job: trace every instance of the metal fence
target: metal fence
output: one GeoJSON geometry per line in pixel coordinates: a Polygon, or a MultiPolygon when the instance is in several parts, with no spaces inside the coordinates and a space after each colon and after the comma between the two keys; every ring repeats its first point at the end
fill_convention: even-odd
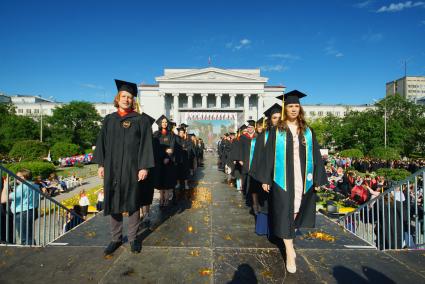
{"type": "Polygon", "coordinates": [[[81,223],[84,217],[67,208],[49,196],[42,192],[38,185],[36,185],[16,175],[4,167],[0,166],[0,176],[1,180],[0,187],[1,197],[0,220],[0,240],[2,244],[30,246],[44,246],[52,242],[69,230],[81,223]]]}
{"type": "Polygon", "coordinates": [[[424,233],[424,221],[425,217],[424,204],[425,188],[424,184],[425,176],[425,168],[423,168],[404,180],[393,184],[389,189],[362,205],[354,211],[346,215],[338,220],[339,224],[348,231],[354,234],[373,246],[381,250],[396,249],[410,249],[421,248],[425,246],[424,233]]]}

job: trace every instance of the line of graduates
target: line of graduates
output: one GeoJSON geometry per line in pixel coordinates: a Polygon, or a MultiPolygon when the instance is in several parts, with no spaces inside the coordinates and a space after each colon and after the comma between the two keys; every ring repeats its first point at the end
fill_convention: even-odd
{"type": "Polygon", "coordinates": [[[315,227],[315,206],[316,200],[315,187],[327,184],[327,178],[323,161],[320,152],[320,147],[311,128],[307,125],[299,99],[307,95],[295,90],[277,98],[282,100],[282,105],[276,104],[270,107],[258,121],[249,120],[238,129],[238,134],[227,133],[218,144],[219,168],[225,171],[229,184],[236,180],[236,189],[244,194],[248,206],[252,206],[252,211],[256,217],[256,223],[255,230],[257,234],[283,240],[286,253],[286,270],[291,273],[296,273],[296,254],[293,244],[296,229],[303,227],[315,227]]]}
{"type": "Polygon", "coordinates": [[[187,125],[183,124],[177,130],[175,124],[163,115],[156,120],[148,115],[137,111],[137,97],[138,89],[136,84],[120,80],[115,80],[118,92],[114,99],[114,105],[118,111],[105,116],[96,144],[96,148],[93,157],[93,162],[99,165],[98,176],[103,179],[104,191],[104,216],[110,216],[110,227],[112,239],[104,251],[104,255],[112,255],[123,243],[123,216],[128,214],[128,239],[132,253],[137,253],[141,252],[141,241],[139,237],[141,219],[148,220],[150,206],[153,200],[154,188],[160,189],[160,204],[161,208],[168,206],[174,195],[173,191],[177,192],[182,188],[189,189],[188,181],[198,166],[202,164],[204,146],[201,139],[197,139],[195,135],[187,133],[187,125]],[[156,122],[158,130],[153,133],[152,126],[156,122]]]}

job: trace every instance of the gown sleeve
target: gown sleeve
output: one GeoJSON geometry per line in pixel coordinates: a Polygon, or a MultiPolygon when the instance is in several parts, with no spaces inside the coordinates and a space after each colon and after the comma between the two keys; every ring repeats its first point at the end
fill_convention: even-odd
{"type": "Polygon", "coordinates": [[[258,166],[256,168],[256,179],[260,182],[264,184],[272,185],[274,168],[275,152],[276,128],[272,128],[269,132],[269,136],[266,144],[258,162],[258,166]]]}
{"type": "Polygon", "coordinates": [[[153,168],[155,164],[154,159],[152,137],[151,125],[147,119],[144,118],[140,120],[140,136],[141,134],[138,155],[138,170],[153,168]]]}
{"type": "Polygon", "coordinates": [[[315,186],[320,186],[328,184],[328,181],[324,164],[320,151],[320,146],[317,140],[314,132],[312,130],[313,138],[313,152],[314,166],[313,179],[315,186]]]}
{"type": "Polygon", "coordinates": [[[104,166],[105,157],[106,139],[107,125],[108,117],[105,117],[104,122],[103,120],[102,126],[97,138],[95,151],[94,152],[92,162],[102,167],[104,166]]]}
{"type": "Polygon", "coordinates": [[[258,180],[258,178],[256,178],[258,167],[261,167],[260,158],[262,154],[264,151],[264,141],[265,135],[263,131],[262,133],[258,134],[255,145],[254,150],[253,158],[252,159],[251,166],[249,171],[249,175],[255,179],[258,180]]]}

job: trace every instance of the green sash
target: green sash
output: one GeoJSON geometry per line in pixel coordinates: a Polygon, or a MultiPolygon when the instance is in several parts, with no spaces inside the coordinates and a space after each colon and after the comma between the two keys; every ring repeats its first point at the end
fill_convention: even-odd
{"type": "MultiPolygon", "coordinates": [[[[286,131],[279,131],[277,128],[276,133],[275,162],[274,175],[273,179],[276,184],[280,186],[283,190],[287,191],[286,184],[286,149],[287,145],[286,136],[286,131]]],[[[307,193],[313,185],[313,172],[314,168],[313,153],[313,147],[312,134],[311,130],[307,127],[303,135],[305,139],[306,145],[306,157],[305,166],[306,164],[304,183],[304,193],[307,193]]]]}

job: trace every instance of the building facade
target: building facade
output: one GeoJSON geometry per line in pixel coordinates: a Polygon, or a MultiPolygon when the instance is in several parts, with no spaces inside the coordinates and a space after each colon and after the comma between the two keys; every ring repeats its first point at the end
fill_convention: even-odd
{"type": "Polygon", "coordinates": [[[406,98],[412,101],[419,103],[425,99],[425,76],[406,76],[396,80],[386,83],[386,96],[389,96],[397,94],[401,95],[406,98]]]}

